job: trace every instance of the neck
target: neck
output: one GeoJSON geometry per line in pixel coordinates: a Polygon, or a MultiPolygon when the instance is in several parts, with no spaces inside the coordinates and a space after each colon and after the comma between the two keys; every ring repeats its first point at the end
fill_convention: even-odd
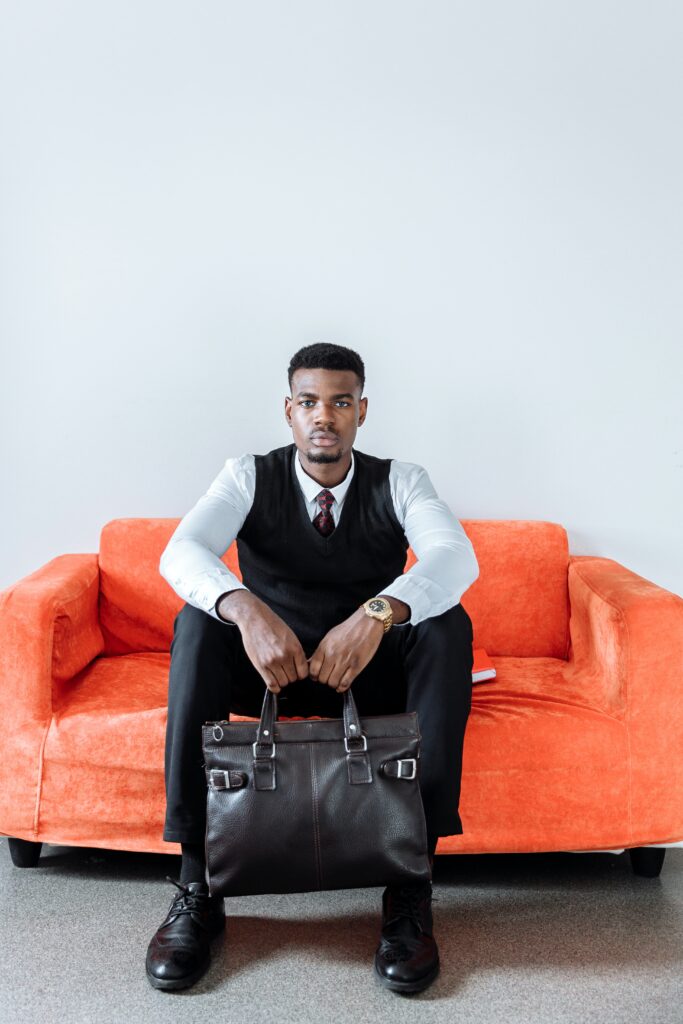
{"type": "Polygon", "coordinates": [[[350,451],[341,463],[315,463],[306,461],[311,468],[308,468],[301,457],[301,452],[297,452],[297,457],[304,472],[323,487],[331,488],[336,486],[344,480],[348,473],[351,467],[351,456],[350,451]]]}

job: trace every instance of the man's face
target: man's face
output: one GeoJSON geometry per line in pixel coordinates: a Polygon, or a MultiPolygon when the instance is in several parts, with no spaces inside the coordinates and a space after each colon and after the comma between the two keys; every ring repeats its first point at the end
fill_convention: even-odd
{"type": "Polygon", "coordinates": [[[367,408],[367,398],[360,398],[361,385],[355,372],[320,369],[298,369],[292,376],[292,397],[285,397],[285,412],[288,423],[292,428],[294,441],[301,455],[302,463],[337,463],[347,458],[350,464],[350,455],[358,427],[364,422],[367,408]],[[331,439],[326,442],[324,435],[331,439]],[[324,437],[316,439],[316,434],[324,437]]]}

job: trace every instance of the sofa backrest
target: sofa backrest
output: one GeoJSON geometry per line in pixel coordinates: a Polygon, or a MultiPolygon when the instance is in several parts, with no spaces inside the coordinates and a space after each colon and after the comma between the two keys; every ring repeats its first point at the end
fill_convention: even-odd
{"type": "Polygon", "coordinates": [[[567,658],[569,649],[568,537],[565,528],[557,523],[533,520],[461,520],[462,525],[472,542],[481,574],[463,596],[462,603],[473,621],[475,647],[483,647],[491,656],[567,658]]]}
{"type": "MultiPolygon", "coordinates": [[[[569,553],[566,530],[560,524],[533,520],[459,520],[471,540],[479,563],[480,576],[463,596],[462,603],[473,621],[475,647],[484,647],[490,655],[529,657],[567,657],[569,641],[569,612],[567,578],[569,553]]],[[[173,622],[184,603],[157,570],[161,555],[180,520],[159,518],[119,518],[106,523],[101,532],[99,556],[100,578],[100,623],[105,641],[104,654],[112,655],[143,651],[169,651],[173,633],[173,622]]],[[[235,542],[221,559],[241,579],[235,542]]],[[[409,548],[405,571],[415,563],[415,556],[409,548]]]]}

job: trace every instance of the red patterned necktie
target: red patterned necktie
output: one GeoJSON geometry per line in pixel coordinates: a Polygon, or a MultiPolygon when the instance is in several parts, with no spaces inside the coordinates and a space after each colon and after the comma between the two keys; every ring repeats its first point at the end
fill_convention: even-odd
{"type": "Polygon", "coordinates": [[[322,489],[317,496],[317,501],[321,509],[313,520],[313,524],[323,536],[328,536],[335,528],[335,524],[330,510],[335,496],[327,489],[322,489]]]}

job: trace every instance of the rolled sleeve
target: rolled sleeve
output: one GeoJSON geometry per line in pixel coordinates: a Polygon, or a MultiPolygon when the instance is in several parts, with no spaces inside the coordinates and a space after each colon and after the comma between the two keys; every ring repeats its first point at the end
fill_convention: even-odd
{"type": "Polygon", "coordinates": [[[218,621],[228,623],[216,611],[216,602],[226,592],[237,589],[248,589],[224,563],[222,557],[233,542],[246,518],[253,502],[253,488],[250,484],[249,473],[253,465],[252,455],[228,460],[207,491],[179,523],[160,558],[159,571],[176,593],[188,603],[210,615],[218,621]]]}
{"type": "Polygon", "coordinates": [[[403,463],[398,465],[403,471],[397,481],[396,490],[398,501],[397,513],[402,519],[403,529],[417,560],[411,568],[382,589],[381,593],[405,602],[411,609],[410,623],[414,625],[429,617],[439,615],[459,603],[463,594],[479,576],[479,565],[471,542],[461,524],[444,501],[439,498],[425,469],[417,464],[403,463]]]}

